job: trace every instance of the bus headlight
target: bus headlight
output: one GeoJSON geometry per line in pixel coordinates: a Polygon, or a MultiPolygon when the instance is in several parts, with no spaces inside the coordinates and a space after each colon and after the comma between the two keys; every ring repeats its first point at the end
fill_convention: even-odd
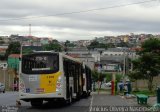
{"type": "Polygon", "coordinates": [[[56,87],[56,92],[59,92],[60,90],[61,89],[57,89],[56,87]]]}
{"type": "Polygon", "coordinates": [[[21,92],[25,92],[25,85],[23,81],[23,80],[20,79],[19,88],[20,93],[21,92]]]}
{"type": "Polygon", "coordinates": [[[62,81],[62,77],[60,76],[59,75],[57,82],[61,82],[62,81]]]}

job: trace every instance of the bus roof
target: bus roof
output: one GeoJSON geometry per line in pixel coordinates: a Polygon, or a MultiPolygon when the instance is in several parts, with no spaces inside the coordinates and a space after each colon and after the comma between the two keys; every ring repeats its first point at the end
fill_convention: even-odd
{"type": "Polygon", "coordinates": [[[27,56],[35,54],[42,54],[40,53],[44,54],[47,53],[45,54],[50,53],[55,53],[61,55],[61,56],[71,60],[82,64],[83,62],[77,59],[67,55],[64,53],[57,52],[53,51],[34,51],[34,52],[30,54],[26,54],[22,56],[27,56]]]}
{"type": "Polygon", "coordinates": [[[63,55],[61,56],[71,60],[82,64],[83,62],[77,59],[67,55],[63,53],[58,53],[61,55],[63,55]]]}

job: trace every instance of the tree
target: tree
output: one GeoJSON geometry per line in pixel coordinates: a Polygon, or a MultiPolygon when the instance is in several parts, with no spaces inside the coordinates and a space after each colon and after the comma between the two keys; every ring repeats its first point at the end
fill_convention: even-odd
{"type": "Polygon", "coordinates": [[[143,49],[140,51],[138,51],[139,57],[135,64],[135,67],[136,71],[141,72],[139,73],[143,75],[143,79],[144,78],[148,80],[148,88],[151,92],[152,91],[153,85],[153,77],[158,76],[159,73],[160,75],[160,40],[155,38],[151,38],[147,40],[143,43],[142,44],[141,48],[143,49]]]}
{"type": "Polygon", "coordinates": [[[108,47],[106,44],[100,43],[95,40],[95,41],[92,42],[87,48],[90,50],[96,48],[103,48],[107,49],[108,47]]]}
{"type": "Polygon", "coordinates": [[[20,45],[21,47],[20,42],[11,42],[8,47],[5,54],[5,56],[7,59],[9,55],[12,54],[20,54],[20,45]]]}
{"type": "Polygon", "coordinates": [[[55,50],[53,51],[58,52],[62,51],[62,47],[61,46],[58,42],[57,40],[53,40],[55,41],[50,42],[52,43],[46,44],[42,46],[44,50],[48,51],[55,50]]]}
{"type": "Polygon", "coordinates": [[[117,72],[116,77],[116,81],[119,82],[122,80],[123,75],[122,74],[118,74],[117,72]]]}
{"type": "Polygon", "coordinates": [[[0,40],[0,44],[4,44],[5,42],[2,40],[0,40]]]}
{"type": "MultiPolygon", "coordinates": [[[[111,73],[107,73],[105,74],[106,78],[106,82],[108,82],[112,80],[112,74],[111,73]]],[[[116,78],[115,80],[118,82],[120,82],[122,78],[123,75],[121,74],[117,74],[119,73],[115,74],[116,78]]]]}
{"type": "Polygon", "coordinates": [[[30,48],[25,48],[27,49],[23,49],[23,54],[28,54],[33,53],[33,50],[30,48]]]}
{"type": "Polygon", "coordinates": [[[129,43],[127,42],[122,42],[118,44],[117,47],[129,47],[129,43]]]}
{"type": "Polygon", "coordinates": [[[138,91],[139,90],[138,87],[137,80],[139,79],[143,79],[144,77],[142,73],[136,70],[135,70],[131,72],[130,72],[127,74],[131,81],[135,81],[136,85],[135,90],[138,91]]]}
{"type": "Polygon", "coordinates": [[[112,80],[112,74],[110,73],[106,73],[106,82],[108,82],[112,80]]]}
{"type": "Polygon", "coordinates": [[[98,76],[99,74],[97,70],[93,70],[92,73],[92,77],[94,82],[97,82],[98,80],[98,76]]]}
{"type": "Polygon", "coordinates": [[[107,44],[108,48],[115,48],[115,44],[111,43],[109,43],[107,44]]]}
{"type": "Polygon", "coordinates": [[[105,74],[100,73],[96,70],[92,71],[92,77],[94,82],[99,82],[100,84],[100,88],[98,89],[101,89],[102,82],[105,77],[105,74]]]}

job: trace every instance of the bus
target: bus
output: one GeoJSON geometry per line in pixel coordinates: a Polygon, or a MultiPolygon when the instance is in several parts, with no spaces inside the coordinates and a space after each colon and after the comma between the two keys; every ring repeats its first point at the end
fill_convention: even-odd
{"type": "Polygon", "coordinates": [[[19,80],[19,99],[28,102],[30,102],[32,106],[41,106],[43,103],[43,101],[65,101],[65,102],[70,104],[74,100],[79,100],[84,94],[89,95],[91,91],[91,70],[80,61],[77,60],[62,53],[58,53],[50,51],[49,52],[41,51],[39,52],[35,52],[31,54],[23,55],[20,62],[19,73],[20,71],[19,80]]]}

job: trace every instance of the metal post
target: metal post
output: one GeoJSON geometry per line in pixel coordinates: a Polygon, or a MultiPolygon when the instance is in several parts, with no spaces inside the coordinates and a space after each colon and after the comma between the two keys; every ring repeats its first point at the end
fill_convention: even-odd
{"type": "MultiPolygon", "coordinates": [[[[100,77],[100,74],[101,70],[99,70],[98,77],[98,93],[99,95],[100,87],[100,79],[99,81],[100,77]]],[[[99,60],[99,69],[100,67],[100,56],[98,62],[99,60]]],[[[101,54],[100,55],[101,57],[101,54]]]]}
{"type": "Polygon", "coordinates": [[[10,84],[11,86],[10,81],[10,73],[8,74],[9,76],[9,91],[10,89],[10,84]]]}
{"type": "Polygon", "coordinates": [[[5,79],[5,69],[3,69],[4,77],[4,87],[6,85],[5,82],[6,82],[5,79]]]}
{"type": "Polygon", "coordinates": [[[126,65],[125,56],[125,50],[124,53],[124,58],[123,71],[123,78],[125,75],[125,65],[126,67],[125,63],[126,65]]]}

